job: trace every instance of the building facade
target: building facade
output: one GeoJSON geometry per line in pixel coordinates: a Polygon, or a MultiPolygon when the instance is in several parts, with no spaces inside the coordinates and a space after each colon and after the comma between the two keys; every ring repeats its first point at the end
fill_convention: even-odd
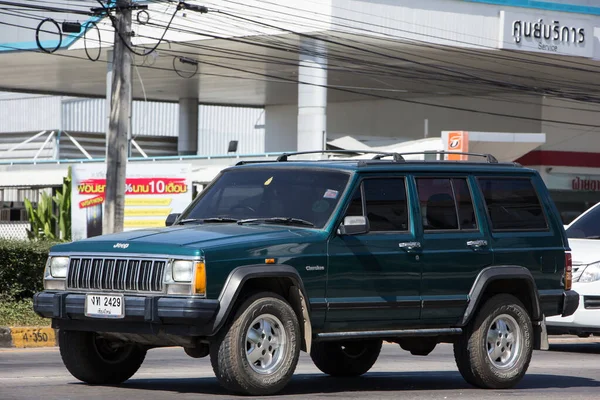
{"type": "MultiPolygon", "coordinates": [[[[523,134],[544,133],[545,141],[532,151],[518,152],[513,144],[514,160],[540,171],[566,222],[600,200],[600,108],[600,84],[596,83],[600,66],[600,4],[590,0],[432,0],[428,1],[332,0],[305,3],[297,0],[232,2],[215,0],[213,7],[224,12],[222,19],[205,15],[177,15],[153,55],[138,60],[134,81],[132,131],[176,138],[178,155],[195,157],[214,171],[233,162],[228,156],[229,142],[238,140],[238,155],[262,155],[294,150],[324,149],[331,141],[348,136],[376,146],[440,136],[443,131],[467,131],[523,134]],[[221,164],[213,160],[214,156],[223,156],[221,164]],[[182,68],[192,68],[186,78],[182,68]]],[[[2,34],[13,42],[0,45],[0,88],[59,94],[63,96],[60,123],[66,132],[104,132],[106,82],[113,31],[108,21],[98,20],[100,43],[87,40],[85,34],[63,42],[57,53],[81,58],[65,64],[60,57],[28,52],[27,31],[2,34]],[[85,48],[96,49],[103,63],[92,63],[85,59],[85,48]],[[12,71],[17,64],[33,72],[26,76],[12,71]],[[67,96],[94,96],[97,100],[82,100],[67,96]],[[47,80],[47,73],[59,78],[47,80]]],[[[148,16],[160,26],[134,23],[136,47],[154,47],[175,6],[149,4],[148,16]]],[[[28,130],[36,119],[25,119],[28,130]]]]}

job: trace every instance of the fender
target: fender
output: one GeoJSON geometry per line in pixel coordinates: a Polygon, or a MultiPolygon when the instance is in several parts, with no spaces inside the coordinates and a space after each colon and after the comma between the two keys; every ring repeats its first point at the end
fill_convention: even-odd
{"type": "Polygon", "coordinates": [[[312,329],[310,319],[310,303],[304,287],[303,282],[297,270],[292,266],[280,264],[257,264],[237,267],[230,273],[219,296],[219,310],[214,320],[212,330],[213,335],[217,333],[223,326],[231,312],[234,312],[233,307],[241,292],[245,283],[250,279],[261,278],[286,278],[291,280],[293,285],[290,289],[290,295],[293,300],[299,301],[301,308],[299,317],[299,323],[304,334],[307,348],[309,352],[312,336],[312,329]]]}
{"type": "Polygon", "coordinates": [[[488,267],[482,270],[476,278],[469,294],[469,302],[459,326],[464,326],[468,324],[481,302],[482,296],[489,285],[493,282],[499,280],[522,280],[526,282],[533,300],[532,309],[532,322],[537,322],[543,319],[540,304],[539,295],[535,281],[530,271],[526,268],[519,266],[505,265],[488,267]]]}

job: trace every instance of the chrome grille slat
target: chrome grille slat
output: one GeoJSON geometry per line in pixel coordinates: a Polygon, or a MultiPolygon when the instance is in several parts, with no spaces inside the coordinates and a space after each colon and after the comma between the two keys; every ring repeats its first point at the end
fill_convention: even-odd
{"type": "Polygon", "coordinates": [[[167,261],[165,260],[138,258],[123,258],[92,256],[76,256],[71,257],[67,279],[67,285],[68,289],[91,290],[100,290],[122,292],[162,293],[164,288],[163,277],[167,261]]]}

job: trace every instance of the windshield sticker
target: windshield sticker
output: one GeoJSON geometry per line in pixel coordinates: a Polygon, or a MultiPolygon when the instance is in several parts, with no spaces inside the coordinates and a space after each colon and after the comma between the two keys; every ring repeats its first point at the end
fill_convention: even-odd
{"type": "Polygon", "coordinates": [[[266,186],[270,185],[271,181],[272,183],[273,177],[270,177],[266,182],[265,180],[264,186],[266,186]]]}
{"type": "Polygon", "coordinates": [[[332,199],[336,199],[338,195],[339,192],[335,190],[329,189],[325,192],[325,193],[323,197],[324,198],[332,199]]]}

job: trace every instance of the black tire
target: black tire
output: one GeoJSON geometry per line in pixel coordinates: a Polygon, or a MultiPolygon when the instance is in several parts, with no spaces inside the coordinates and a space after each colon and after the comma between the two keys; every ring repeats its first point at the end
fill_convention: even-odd
{"type": "Polygon", "coordinates": [[[264,292],[252,296],[244,301],[229,324],[223,328],[215,341],[211,344],[210,353],[212,368],[221,385],[230,391],[241,394],[262,396],[275,394],[284,388],[292,377],[298,362],[301,344],[301,333],[296,314],[290,305],[280,296],[274,293],[264,292]],[[259,359],[254,363],[250,363],[251,353],[265,356],[268,351],[275,360],[272,368],[268,369],[269,357],[259,359]],[[255,327],[256,338],[257,342],[250,341],[247,335],[251,327],[255,327]],[[271,324],[275,329],[265,328],[258,322],[261,318],[271,324]],[[276,349],[277,336],[285,345],[276,349]]]}
{"type": "Polygon", "coordinates": [[[512,388],[522,379],[528,368],[531,359],[533,347],[533,330],[530,316],[521,302],[516,297],[506,294],[498,294],[486,301],[481,307],[459,340],[454,343],[454,354],[456,363],[461,374],[468,383],[480,388],[499,389],[512,388]],[[494,332],[494,343],[488,343],[488,332],[491,328],[494,332]],[[495,322],[499,316],[507,327],[506,330],[495,322]],[[488,356],[488,349],[499,349],[499,352],[488,356]],[[518,337],[519,342],[510,340],[511,332],[513,338],[518,337]],[[501,355],[509,355],[506,360],[502,360],[501,355]],[[507,337],[505,332],[500,337],[500,331],[509,332],[507,337]]]}
{"type": "Polygon", "coordinates": [[[59,330],[59,349],[64,364],[69,372],[77,379],[90,384],[119,384],[127,380],[137,372],[144,360],[147,351],[134,344],[129,344],[117,347],[111,345],[109,341],[103,339],[93,332],[87,332],[59,330]]]}
{"type": "Polygon", "coordinates": [[[341,341],[339,342],[321,342],[313,343],[310,354],[313,361],[319,370],[326,374],[336,377],[353,377],[362,375],[369,371],[378,359],[382,346],[382,340],[373,340],[341,341]]]}

